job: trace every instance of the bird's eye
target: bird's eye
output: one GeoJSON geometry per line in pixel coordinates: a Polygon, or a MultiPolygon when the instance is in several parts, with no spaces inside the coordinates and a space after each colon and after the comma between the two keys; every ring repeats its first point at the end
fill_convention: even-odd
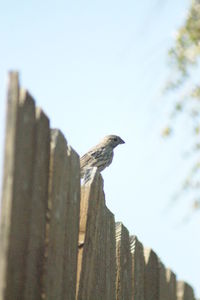
{"type": "Polygon", "coordinates": [[[112,139],[115,141],[117,141],[117,138],[112,139]]]}

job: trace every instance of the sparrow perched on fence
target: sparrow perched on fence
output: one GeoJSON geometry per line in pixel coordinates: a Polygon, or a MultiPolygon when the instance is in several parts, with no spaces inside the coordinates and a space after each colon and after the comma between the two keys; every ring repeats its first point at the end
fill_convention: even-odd
{"type": "Polygon", "coordinates": [[[119,136],[113,135],[108,135],[103,138],[103,140],[101,140],[99,144],[92,148],[84,155],[80,158],[81,178],[83,177],[87,170],[93,167],[97,167],[98,171],[100,172],[110,165],[113,159],[114,152],[113,154],[113,152],[114,148],[120,144],[124,144],[125,143],[119,136]]]}

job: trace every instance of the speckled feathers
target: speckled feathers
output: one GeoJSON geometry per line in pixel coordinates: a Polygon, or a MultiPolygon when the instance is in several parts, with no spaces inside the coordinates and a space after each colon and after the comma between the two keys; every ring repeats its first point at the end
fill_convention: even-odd
{"type": "Polygon", "coordinates": [[[103,171],[104,169],[110,165],[113,159],[114,151],[113,153],[114,148],[121,144],[125,143],[119,136],[113,135],[110,135],[106,136],[101,140],[99,144],[92,148],[85,154],[81,157],[80,161],[81,171],[81,177],[83,177],[85,173],[88,168],[97,167],[99,172],[103,171]]]}

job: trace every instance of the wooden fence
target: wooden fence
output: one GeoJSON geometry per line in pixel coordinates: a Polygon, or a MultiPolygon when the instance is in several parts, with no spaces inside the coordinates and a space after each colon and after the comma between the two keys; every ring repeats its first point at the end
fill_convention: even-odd
{"type": "Polygon", "coordinates": [[[176,281],[176,276],[170,269],[166,269],[153,250],[144,248],[136,236],[130,236],[126,227],[121,223],[115,223],[114,214],[106,207],[102,178],[95,168],[91,171],[87,180],[80,186],[79,156],[67,142],[60,130],[50,130],[48,118],[41,109],[35,107],[35,103],[30,94],[19,86],[18,74],[14,72],[9,75],[6,135],[0,233],[0,300],[36,300],[40,299],[55,300],[72,299],[85,300],[130,300],[194,300],[193,289],[185,282],[176,281]]]}

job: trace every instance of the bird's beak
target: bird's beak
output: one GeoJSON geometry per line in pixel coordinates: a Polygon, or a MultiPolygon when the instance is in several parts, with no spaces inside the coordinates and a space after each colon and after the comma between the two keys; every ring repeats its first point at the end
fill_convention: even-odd
{"type": "Polygon", "coordinates": [[[125,143],[120,137],[120,144],[124,144],[125,143]]]}

